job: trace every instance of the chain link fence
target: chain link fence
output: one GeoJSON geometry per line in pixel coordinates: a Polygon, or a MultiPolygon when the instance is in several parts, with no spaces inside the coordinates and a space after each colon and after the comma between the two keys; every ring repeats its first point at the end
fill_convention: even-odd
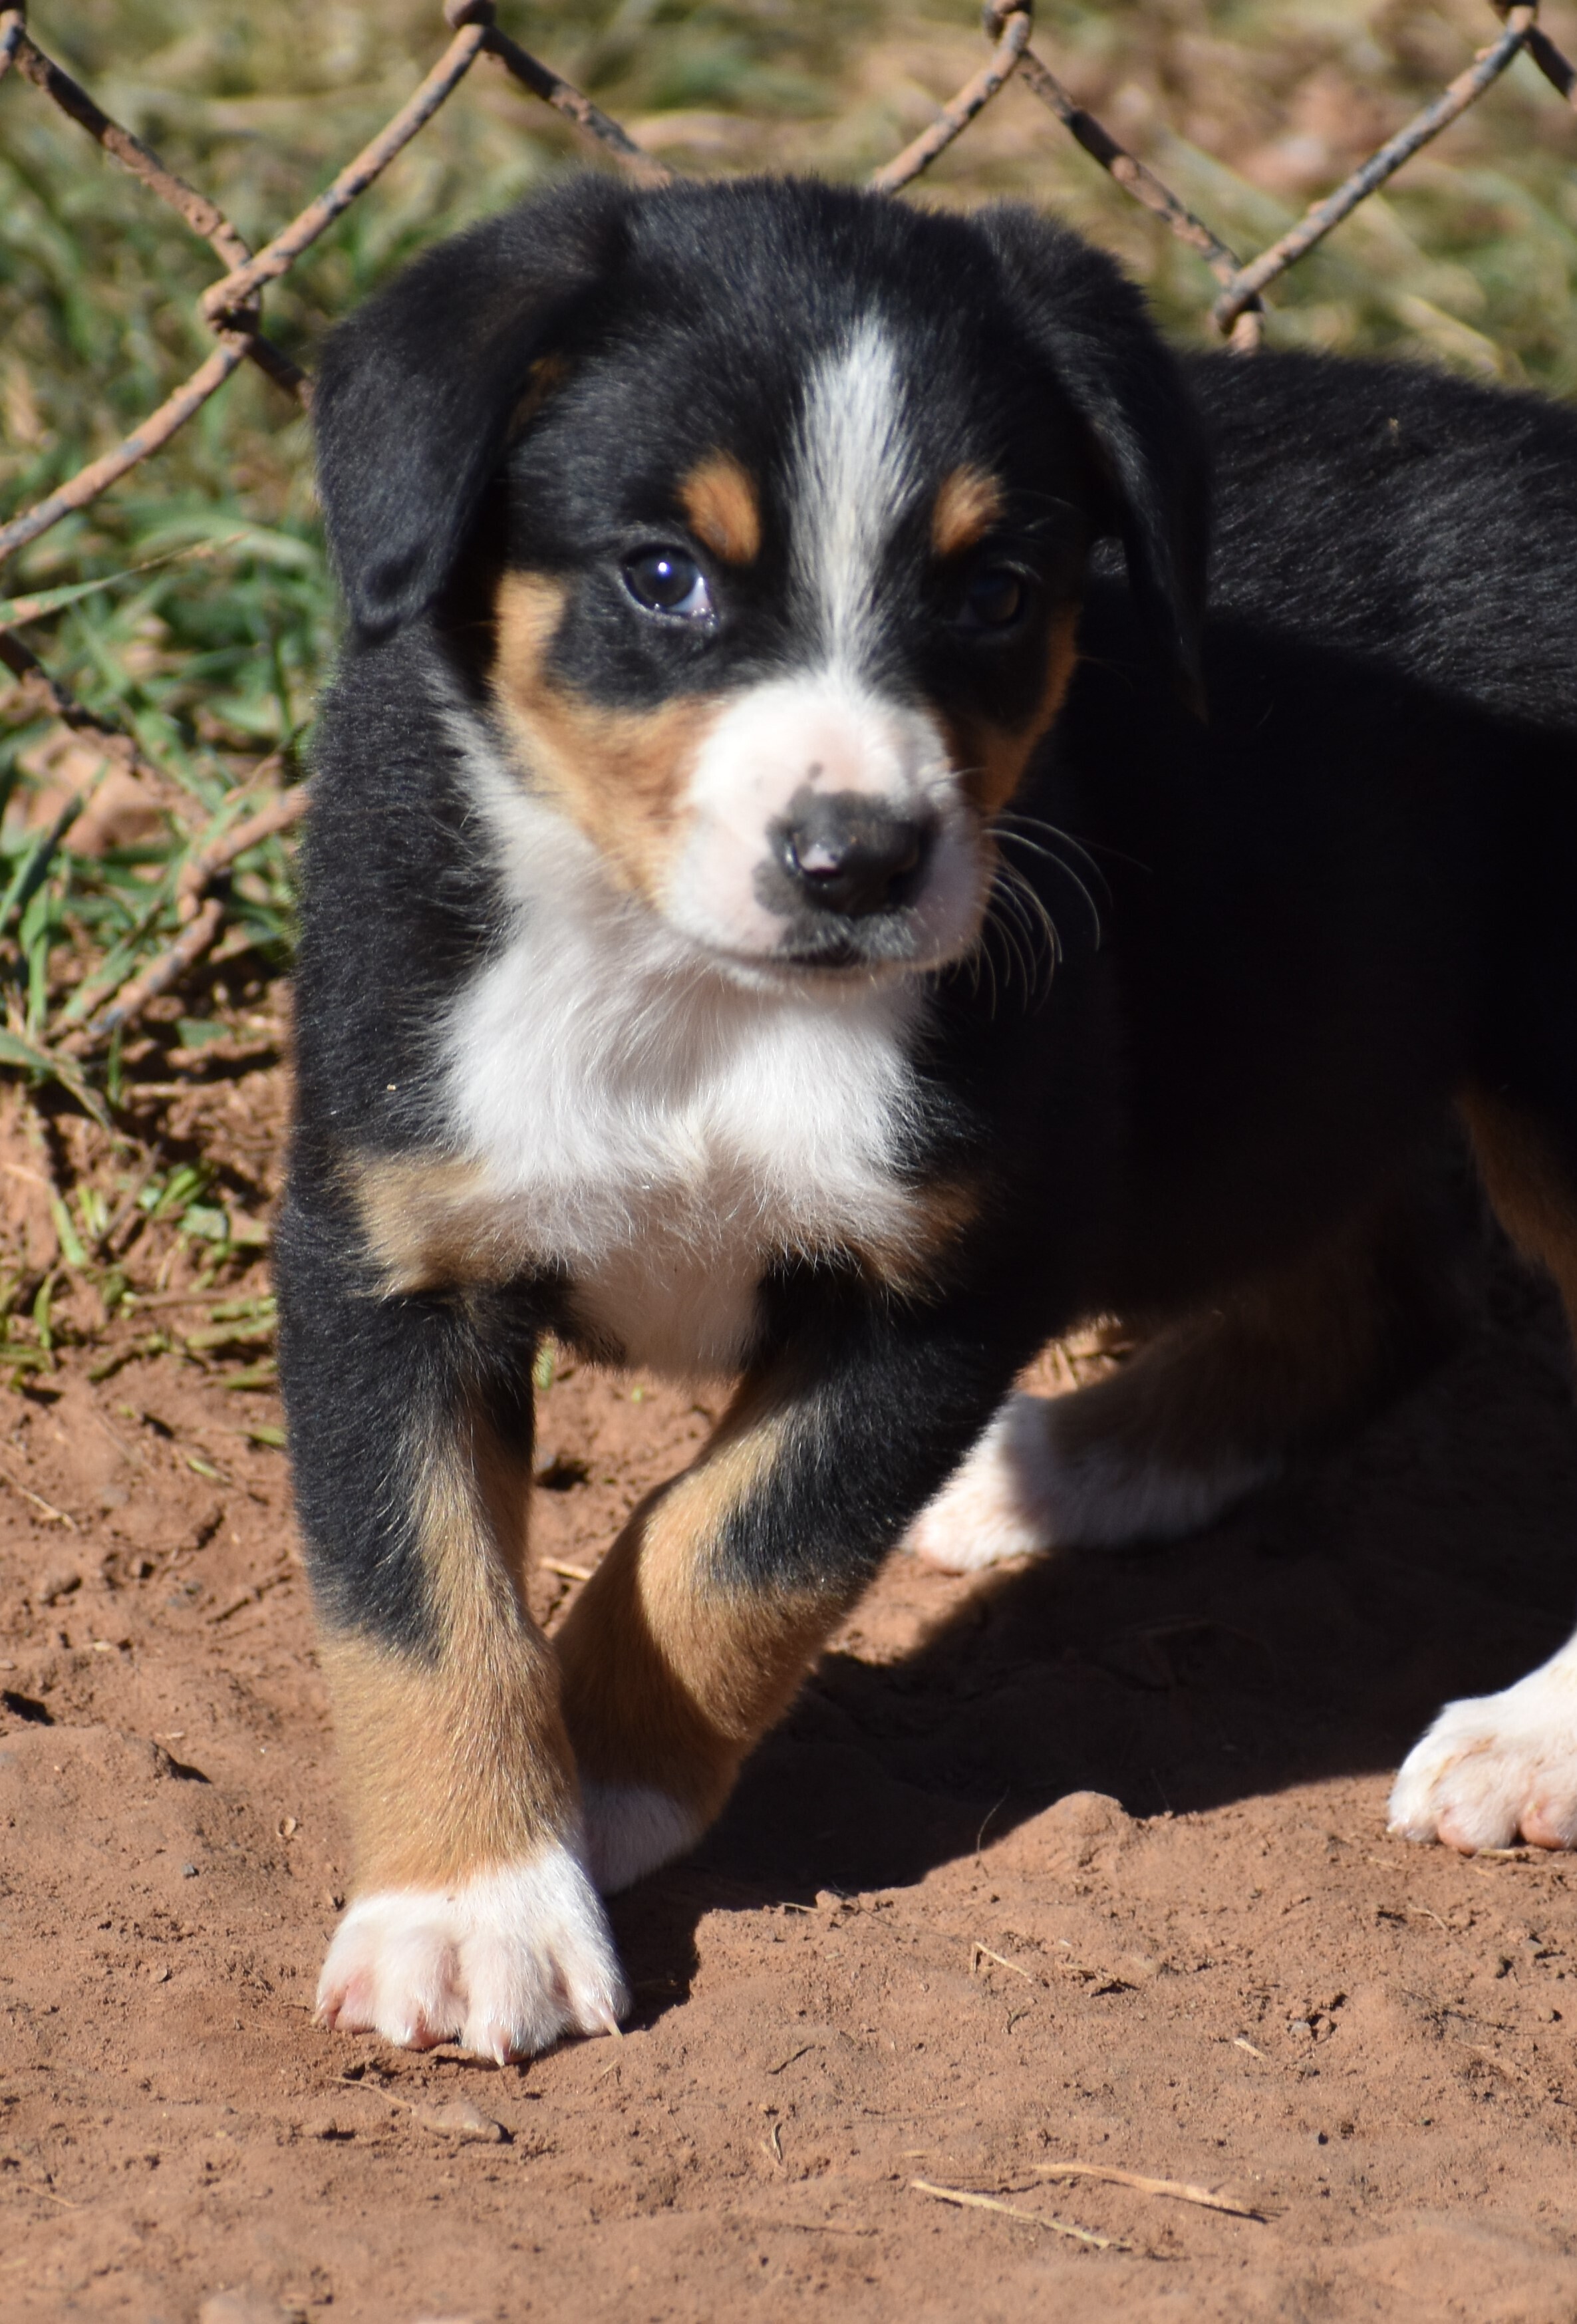
{"type": "MultiPolygon", "coordinates": [[[[0,899],[0,939],[15,945],[0,1035],[0,1063],[60,1084],[107,1128],[104,1071],[126,1028],[218,942],[230,910],[229,875],[277,846],[307,806],[306,784],[283,786],[280,753],[258,761],[214,812],[194,827],[191,794],[150,755],[128,725],[85,705],[49,670],[19,632],[70,592],[0,601],[0,656],[31,715],[46,714],[91,746],[99,772],[80,783],[17,861],[0,899]],[[57,993],[16,936],[97,781],[113,769],[133,779],[170,821],[180,841],[133,926],[57,993]]],[[[166,446],[247,363],[298,409],[310,408],[311,380],[263,330],[264,295],[372,185],[485,60],[570,125],[590,152],[645,186],[667,182],[673,173],[580,90],[498,28],[493,0],[444,0],[449,43],[402,106],[312,201],[254,253],[223,211],[114,118],[32,36],[23,5],[0,9],[0,70],[50,101],[212,250],[225,271],[202,293],[199,311],[215,344],[201,364],[118,445],[0,526],[0,558],[11,556],[93,502],[166,446]]],[[[986,0],[984,61],[919,134],[871,176],[873,188],[892,194],[918,180],[1017,78],[1094,163],[1206,264],[1220,288],[1210,314],[1227,344],[1247,358],[1261,344],[1265,292],[1410,160],[1470,108],[1524,52],[1563,102],[1577,108],[1577,71],[1539,26],[1537,5],[1490,0],[1501,29],[1442,92],[1264,250],[1244,260],[1074,97],[1031,46],[1033,0],[986,0]]]]}

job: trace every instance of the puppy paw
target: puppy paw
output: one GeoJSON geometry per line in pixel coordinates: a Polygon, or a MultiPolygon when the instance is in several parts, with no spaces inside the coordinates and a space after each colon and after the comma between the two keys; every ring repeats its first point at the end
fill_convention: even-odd
{"type": "Polygon", "coordinates": [[[1182,1536],[1207,1524],[1274,1472],[1275,1463],[1225,1455],[1208,1468],[1188,1471],[1099,1434],[1079,1443],[1082,1395],[1053,1399],[1015,1394],[1009,1398],[959,1471],[910,1527],[902,1545],[930,1564],[959,1573],[1056,1546],[1103,1547],[1182,1536]]]}
{"type": "Polygon", "coordinates": [[[963,1572],[982,1569],[1015,1556],[1042,1552],[1053,1545],[1056,1465],[1047,1418],[1051,1407],[1046,1399],[1017,1394],[1010,1397],[959,1470],[915,1520],[901,1543],[904,1550],[944,1572],[963,1572]]]}
{"type": "Polygon", "coordinates": [[[1389,1799],[1389,1830],[1414,1841],[1438,1840],[1465,1852],[1507,1846],[1518,1838],[1539,1847],[1563,1849],[1577,1845],[1577,1677],[1560,1657],[1499,1694],[1449,1702],[1403,1764],[1389,1799]]]}
{"type": "Polygon", "coordinates": [[[566,2033],[590,2034],[613,2031],[629,2000],[601,1903],[578,1857],[557,1843],[526,1863],[484,1874],[447,1891],[406,1889],[373,1893],[355,1900],[335,1935],[318,1985],[318,2020],[332,2029],[377,2032],[401,2045],[422,2050],[450,2040],[500,2064],[542,2051],[566,2033]]]}
{"type": "Polygon", "coordinates": [[[593,1880],[603,1895],[613,1894],[689,1850],[706,1828],[703,1820],[669,1794],[649,1786],[583,1781],[582,1791],[587,1861],[593,1880]]]}

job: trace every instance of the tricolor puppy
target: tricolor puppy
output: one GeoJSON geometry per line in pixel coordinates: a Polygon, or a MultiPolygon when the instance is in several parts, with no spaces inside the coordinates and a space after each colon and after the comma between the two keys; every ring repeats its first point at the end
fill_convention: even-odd
{"type": "MultiPolygon", "coordinates": [[[[950,1563],[1194,1526],[1367,1401],[1425,1334],[1433,1294],[1408,1174],[1453,1101],[1465,1108],[1501,1215],[1577,1293],[1576,787],[1568,780],[1576,446],[1558,415],[1413,374],[1268,359],[1182,375],[1110,263],[1023,210],[958,219],[809,184],[753,182],[638,194],[596,179],[514,210],[426,256],[329,341],[318,399],[323,498],[353,632],[320,724],[299,981],[299,1114],[278,1269],[291,1444],[358,1851],[355,1889],[319,1988],[327,2022],[506,2058],[617,2020],[626,1998],[599,1897],[689,1847],[838,1619],[902,1535],[950,1563]],[[740,1383],[703,1454],[636,1510],[549,1649],[525,1610],[533,1351],[549,1331],[597,1361],[740,1383]],[[1016,1373],[1046,1339],[1099,1312],[1153,1326],[1148,1351],[1108,1383],[1055,1407],[1009,1397],[1016,1373]],[[1218,613],[1204,629],[1206,437],[1216,434],[1224,498],[1218,613]]],[[[1577,1829],[1577,1748],[1563,1661],[1500,1701],[1454,1709],[1404,1773],[1397,1813],[1419,1836],[1567,1841],[1577,1829]]]]}

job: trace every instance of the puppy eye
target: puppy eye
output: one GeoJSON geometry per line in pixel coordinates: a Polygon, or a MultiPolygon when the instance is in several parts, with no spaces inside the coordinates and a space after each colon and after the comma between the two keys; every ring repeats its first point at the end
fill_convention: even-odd
{"type": "Polygon", "coordinates": [[[706,579],[694,558],[678,549],[655,548],[638,553],[624,565],[622,577],[628,592],[643,609],[693,621],[707,619],[714,610],[706,579]]]}
{"type": "Polygon", "coordinates": [[[1028,605],[1029,591],[1025,576],[1007,565],[979,567],[965,583],[957,617],[960,627],[978,631],[1001,631],[1016,624],[1028,605]]]}

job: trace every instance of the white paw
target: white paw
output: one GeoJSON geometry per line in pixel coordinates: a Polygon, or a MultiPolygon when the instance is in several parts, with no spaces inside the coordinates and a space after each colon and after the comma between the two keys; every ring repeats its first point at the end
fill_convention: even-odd
{"type": "Polygon", "coordinates": [[[320,2023],[346,2031],[375,2031],[404,2047],[427,2048],[448,2040],[500,2063],[542,2051],[567,2032],[590,2034],[613,2031],[629,2000],[601,1903],[578,1857],[557,1842],[526,1863],[480,1876],[450,1890],[387,1890],[357,1898],[335,1934],[319,1983],[317,2007],[320,2023]]]}
{"type": "Polygon", "coordinates": [[[1465,1851],[1507,1846],[1518,1837],[1542,1848],[1569,1848],[1577,1843],[1577,1679],[1566,1651],[1501,1693],[1449,1703],[1405,1760],[1389,1801],[1389,1830],[1416,1841],[1439,1840],[1465,1851]]]}
{"type": "Polygon", "coordinates": [[[1099,1439],[1080,1446],[1059,1441],[1071,1434],[1081,1396],[1049,1399],[1016,1393],[1009,1398],[959,1471],[910,1526],[902,1546],[931,1564],[955,1572],[977,1570],[1015,1556],[1062,1546],[1099,1547],[1181,1536],[1207,1524],[1273,1472],[1274,1463],[1229,1458],[1198,1472],[1178,1469],[1099,1439]]]}
{"type": "Polygon", "coordinates": [[[583,1781],[582,1791],[587,1862],[595,1885],[604,1895],[614,1894],[661,1866],[687,1852],[705,1831],[704,1821],[668,1794],[651,1787],[583,1781]]]}
{"type": "Polygon", "coordinates": [[[942,1571],[959,1572],[979,1570],[1014,1556],[1041,1552],[1052,1545],[1056,1467],[1047,1424],[1048,1401],[1015,1393],[1007,1400],[961,1467],[912,1524],[901,1545],[907,1551],[942,1571]]]}

